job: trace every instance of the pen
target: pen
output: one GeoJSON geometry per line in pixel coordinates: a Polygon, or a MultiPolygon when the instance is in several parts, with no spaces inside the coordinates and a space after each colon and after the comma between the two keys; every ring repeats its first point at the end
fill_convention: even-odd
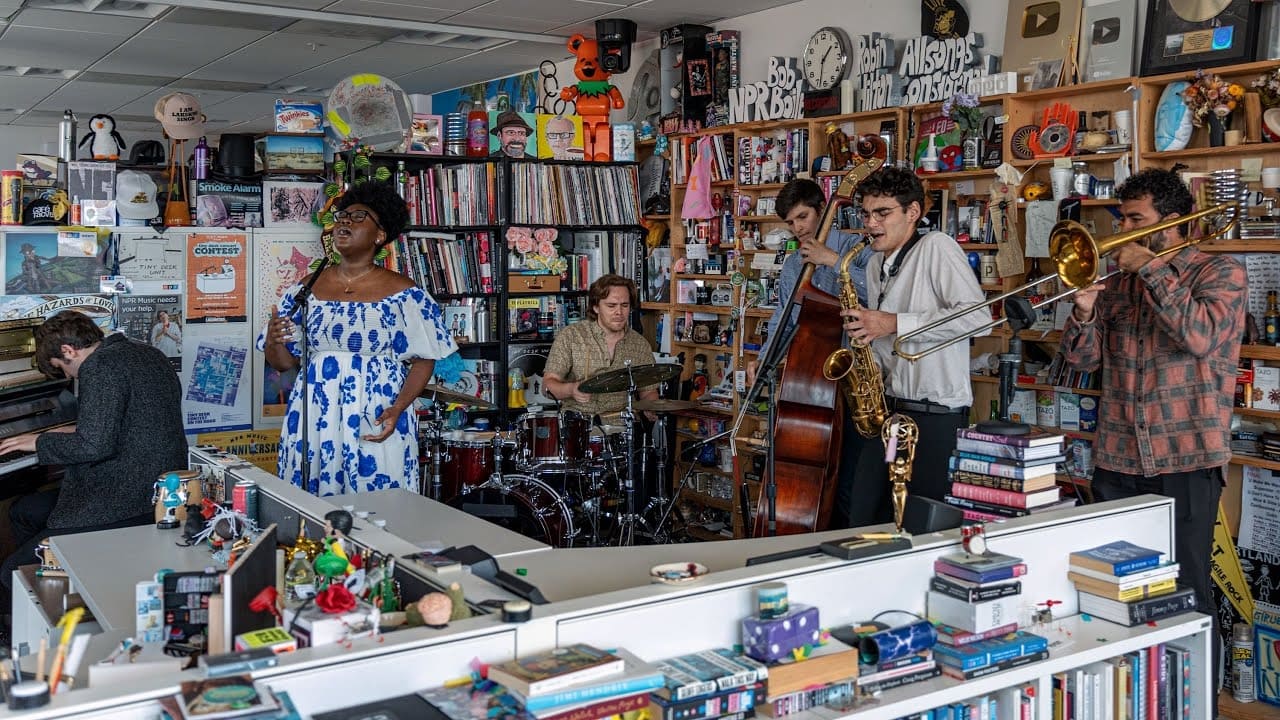
{"type": "Polygon", "coordinates": [[[887,540],[899,538],[901,535],[897,533],[878,532],[876,533],[863,533],[856,536],[860,539],[867,540],[887,540]]]}
{"type": "Polygon", "coordinates": [[[81,664],[91,637],[89,634],[81,634],[74,637],[65,665],[65,677],[63,682],[69,690],[74,686],[75,678],[81,664]]]}
{"type": "Polygon", "coordinates": [[[58,625],[62,627],[62,633],[50,674],[50,695],[55,694],[58,683],[66,660],[71,639],[75,629],[85,611],[84,607],[77,607],[67,611],[59,621],[58,625]]]}
{"type": "Polygon", "coordinates": [[[35,571],[36,577],[59,578],[68,578],[68,573],[64,570],[51,570],[39,569],[35,571]]]}

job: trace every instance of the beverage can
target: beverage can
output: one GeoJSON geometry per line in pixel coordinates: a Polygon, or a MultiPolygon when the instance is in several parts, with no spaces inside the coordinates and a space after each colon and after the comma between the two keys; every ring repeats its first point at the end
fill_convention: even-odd
{"type": "Polygon", "coordinates": [[[1231,661],[1232,696],[1235,701],[1241,703],[1250,703],[1256,700],[1256,683],[1254,657],[1253,628],[1247,623],[1235,623],[1232,628],[1231,661]]]}
{"type": "Polygon", "coordinates": [[[234,484],[232,502],[233,510],[256,522],[258,518],[258,484],[252,481],[242,480],[234,484]]]}

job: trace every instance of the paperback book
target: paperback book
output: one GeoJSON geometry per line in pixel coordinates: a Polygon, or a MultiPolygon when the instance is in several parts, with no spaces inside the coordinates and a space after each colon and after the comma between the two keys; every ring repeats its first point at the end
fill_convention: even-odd
{"type": "Polygon", "coordinates": [[[1127,541],[1116,541],[1085,550],[1069,553],[1069,565],[1072,569],[1084,568],[1119,576],[1126,575],[1158,566],[1168,561],[1168,556],[1158,551],[1136,545],[1127,541]]]}
{"type": "Polygon", "coordinates": [[[1121,625],[1132,626],[1196,610],[1196,603],[1193,590],[1189,587],[1183,586],[1172,592],[1156,597],[1126,602],[1109,599],[1086,592],[1078,592],[1080,613],[1086,613],[1121,625]]]}
{"type": "Polygon", "coordinates": [[[966,602],[975,602],[1020,594],[1021,589],[1021,581],[1016,580],[1000,581],[989,583],[977,583],[943,575],[935,575],[930,582],[930,589],[966,602]]]}
{"type": "Polygon", "coordinates": [[[490,666],[488,672],[488,678],[527,698],[559,690],[571,685],[620,673],[624,671],[624,661],[620,657],[585,644],[579,643],[562,648],[558,648],[490,666]]]}

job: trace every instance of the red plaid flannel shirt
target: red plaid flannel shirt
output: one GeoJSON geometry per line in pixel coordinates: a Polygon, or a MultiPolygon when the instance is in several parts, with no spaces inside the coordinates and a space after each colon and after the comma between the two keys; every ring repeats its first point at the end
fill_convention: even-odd
{"type": "Polygon", "coordinates": [[[1122,273],[1108,280],[1097,301],[1093,320],[1083,325],[1071,317],[1062,333],[1061,350],[1068,365],[1077,370],[1102,370],[1097,442],[1092,452],[1096,466],[1131,475],[1151,476],[1223,466],[1231,459],[1229,432],[1237,367],[1246,314],[1247,284],[1245,268],[1236,259],[1187,248],[1173,255],[1154,258],[1136,274],[1122,273]]]}

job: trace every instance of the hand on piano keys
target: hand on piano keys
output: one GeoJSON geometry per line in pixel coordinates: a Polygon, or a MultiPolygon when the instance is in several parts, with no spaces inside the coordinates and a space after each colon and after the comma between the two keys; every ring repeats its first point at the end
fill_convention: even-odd
{"type": "Polygon", "coordinates": [[[36,449],[36,441],[38,437],[39,433],[24,433],[0,440],[0,457],[15,452],[33,453],[36,449]]]}

